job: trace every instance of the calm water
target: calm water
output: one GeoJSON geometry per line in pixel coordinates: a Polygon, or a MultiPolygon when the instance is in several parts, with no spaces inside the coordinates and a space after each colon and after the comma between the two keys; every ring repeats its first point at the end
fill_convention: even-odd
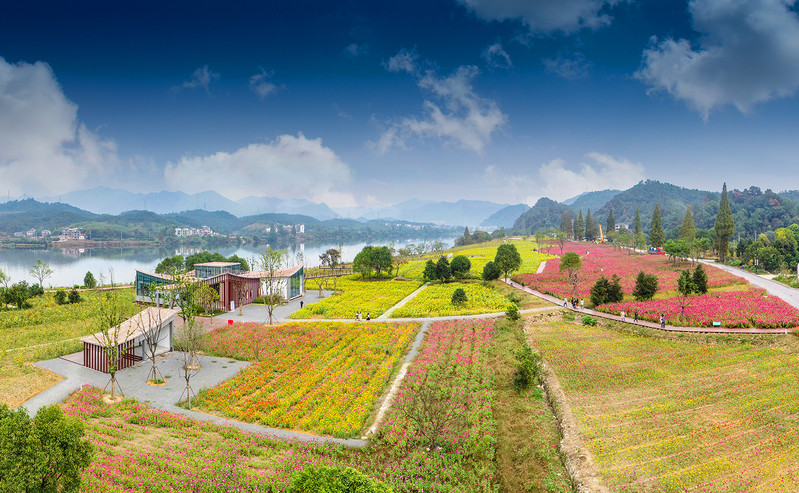
{"type": "MultiPolygon", "coordinates": [[[[131,283],[135,276],[135,269],[153,271],[155,267],[164,257],[178,254],[189,255],[201,250],[189,248],[174,250],[166,250],[155,248],[105,248],[101,249],[59,249],[39,250],[17,249],[0,249],[0,269],[11,277],[13,283],[24,279],[30,283],[37,282],[28,272],[37,258],[49,264],[54,274],[45,281],[45,286],[70,286],[83,283],[83,279],[87,271],[91,271],[99,283],[101,272],[107,284],[109,279],[109,270],[113,270],[115,283],[131,283]]],[[[302,253],[307,266],[319,266],[319,255],[331,247],[342,250],[342,258],[344,262],[352,261],[355,255],[367,244],[380,245],[378,242],[338,245],[331,244],[315,245],[297,244],[283,251],[288,255],[290,262],[294,262],[298,253],[302,253]]],[[[259,245],[259,247],[230,248],[218,249],[219,253],[227,257],[234,254],[246,259],[259,256],[267,246],[259,245]]],[[[394,241],[397,248],[409,243],[421,244],[422,240],[394,241]]],[[[442,239],[448,247],[453,245],[453,239],[442,239]]]]}

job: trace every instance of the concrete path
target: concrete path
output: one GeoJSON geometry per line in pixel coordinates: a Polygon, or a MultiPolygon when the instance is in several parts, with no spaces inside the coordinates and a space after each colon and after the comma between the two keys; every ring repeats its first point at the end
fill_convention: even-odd
{"type": "MultiPolygon", "coordinates": [[[[319,290],[308,291],[302,296],[289,301],[286,304],[275,307],[273,314],[273,323],[282,323],[288,321],[291,314],[300,309],[300,303],[307,304],[315,303],[333,294],[333,291],[322,290],[322,298],[318,298],[319,290]]],[[[216,320],[233,320],[234,322],[245,322],[268,323],[269,319],[268,313],[265,305],[257,304],[250,304],[213,318],[216,320]]]]}
{"type": "Polygon", "coordinates": [[[547,261],[545,260],[543,261],[541,261],[537,269],[536,274],[540,274],[543,273],[546,266],[547,261]]]}
{"type": "MultiPolygon", "coordinates": [[[[173,352],[158,356],[158,367],[167,383],[162,386],[147,385],[146,381],[151,365],[149,361],[140,362],[134,366],[117,372],[117,379],[125,396],[147,404],[151,407],[192,418],[201,421],[238,428],[248,432],[290,441],[325,443],[335,443],[352,447],[362,447],[367,443],[363,440],[335,438],[315,435],[289,430],[278,429],[219,417],[185,409],[176,405],[185,388],[185,380],[183,376],[183,352],[173,352]]],[[[103,388],[108,384],[110,377],[105,374],[61,358],[35,363],[38,367],[51,371],[64,377],[62,381],[38,394],[21,405],[33,416],[40,407],[61,402],[72,393],[88,384],[103,388]]],[[[247,367],[251,363],[219,357],[201,356],[201,370],[191,378],[192,389],[197,390],[213,387],[232,377],[241,370],[247,367]]]]}
{"type": "Polygon", "coordinates": [[[752,273],[744,270],[707,260],[698,260],[702,263],[728,272],[745,279],[751,284],[764,289],[772,295],[777,296],[787,303],[799,310],[799,290],[757,274],[752,273]]]}
{"type": "Polygon", "coordinates": [[[388,319],[393,311],[403,306],[418,295],[421,291],[429,285],[429,283],[425,283],[413,292],[404,298],[375,319],[382,320],[388,319]]]}
{"type": "Polygon", "coordinates": [[[525,286],[524,287],[514,282],[506,280],[511,286],[548,301],[564,309],[568,309],[577,313],[588,315],[651,328],[654,329],[672,332],[707,333],[748,334],[788,334],[788,329],[769,329],[747,328],[734,329],[717,327],[681,327],[667,325],[663,328],[657,323],[640,320],[635,322],[630,315],[624,320],[619,316],[589,309],[574,309],[569,305],[563,306],[563,299],[559,299],[552,296],[541,293],[525,286]]]}

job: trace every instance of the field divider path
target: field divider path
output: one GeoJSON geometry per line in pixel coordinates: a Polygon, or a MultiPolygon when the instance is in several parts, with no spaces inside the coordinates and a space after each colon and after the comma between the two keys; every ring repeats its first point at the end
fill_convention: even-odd
{"type": "Polygon", "coordinates": [[[429,283],[424,283],[418,288],[413,292],[401,300],[382,314],[374,319],[379,320],[384,320],[388,319],[393,311],[403,306],[418,295],[419,293],[429,285],[429,283]]]}
{"type": "Polygon", "coordinates": [[[771,295],[776,296],[795,308],[799,309],[799,290],[778,282],[744,270],[726,265],[707,260],[698,260],[698,262],[726,271],[736,276],[741,277],[753,285],[764,289],[771,295]]]}
{"type": "Polygon", "coordinates": [[[541,274],[543,273],[546,266],[547,262],[548,261],[544,260],[542,261],[541,261],[536,271],[536,274],[541,274]]]}
{"type": "Polygon", "coordinates": [[[584,308],[573,308],[569,305],[563,306],[563,300],[537,291],[507,279],[502,279],[510,286],[560,306],[560,307],[574,312],[597,317],[669,332],[710,333],[739,334],[789,334],[789,329],[781,328],[770,329],[748,328],[733,329],[718,327],[687,327],[666,325],[665,327],[661,327],[658,323],[639,320],[634,322],[631,317],[626,317],[624,321],[620,316],[584,308]]]}
{"type": "Polygon", "coordinates": [[[408,353],[405,357],[403,364],[394,381],[387,395],[381,404],[376,417],[372,425],[363,437],[365,439],[371,434],[375,433],[379,427],[383,419],[385,414],[393,402],[393,400],[405,376],[410,365],[418,354],[418,351],[432,322],[428,320],[423,323],[408,353]]]}

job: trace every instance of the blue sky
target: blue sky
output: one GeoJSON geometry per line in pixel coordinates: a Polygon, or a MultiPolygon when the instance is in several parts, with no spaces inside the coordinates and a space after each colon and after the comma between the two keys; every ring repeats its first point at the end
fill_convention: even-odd
{"type": "Polygon", "coordinates": [[[134,7],[110,2],[21,2],[5,6],[0,25],[0,188],[14,196],[48,196],[102,185],[138,191],[181,190],[190,193],[213,189],[233,199],[254,195],[309,199],[338,208],[380,207],[411,198],[440,200],[483,199],[506,203],[533,202],[543,195],[560,201],[588,190],[629,187],[643,179],[655,179],[693,188],[719,190],[725,180],[731,189],[754,185],[779,190],[799,188],[798,154],[799,21],[793,1],[771,0],[618,1],[614,0],[444,0],[387,2],[139,2],[134,7]]]}

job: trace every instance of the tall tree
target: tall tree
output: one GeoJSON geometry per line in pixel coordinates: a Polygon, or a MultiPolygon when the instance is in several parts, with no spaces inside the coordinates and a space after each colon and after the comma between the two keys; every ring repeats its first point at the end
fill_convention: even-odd
{"type": "Polygon", "coordinates": [[[596,226],[592,217],[590,209],[588,209],[585,220],[585,236],[587,241],[592,241],[596,239],[596,226]]]}
{"type": "Polygon", "coordinates": [[[468,226],[466,226],[465,229],[463,237],[464,239],[464,244],[469,244],[471,240],[471,238],[468,226]]]}
{"type": "Polygon", "coordinates": [[[680,239],[684,241],[688,249],[688,252],[693,262],[694,256],[694,245],[696,238],[696,231],[689,204],[686,209],[686,214],[680,229],[680,239]]]}
{"type": "Polygon", "coordinates": [[[639,209],[637,207],[636,209],[633,227],[633,233],[636,237],[637,236],[642,233],[642,227],[639,209]]]}
{"type": "Polygon", "coordinates": [[[273,313],[276,307],[283,302],[282,286],[282,282],[278,275],[278,271],[283,265],[285,260],[285,256],[283,252],[269,248],[268,247],[261,255],[261,268],[264,272],[261,279],[261,287],[262,291],[261,295],[269,317],[269,324],[273,324],[273,313]]]}
{"type": "Polygon", "coordinates": [[[573,296],[577,297],[577,286],[579,283],[579,271],[582,265],[581,257],[575,252],[566,252],[561,258],[559,269],[562,273],[566,269],[568,273],[568,280],[573,287],[573,296]]]}
{"type": "Polygon", "coordinates": [[[40,261],[42,260],[38,258],[30,270],[30,275],[39,281],[39,285],[43,288],[43,284],[44,280],[52,275],[53,271],[47,263],[40,261]]]}
{"type": "Polygon", "coordinates": [[[118,297],[118,290],[114,288],[114,280],[113,271],[110,271],[111,290],[104,292],[105,296],[98,303],[96,320],[100,330],[93,336],[97,345],[103,349],[103,353],[107,361],[110,380],[106,387],[111,386],[111,399],[115,401],[117,388],[121,391],[116,375],[122,356],[119,349],[121,343],[128,339],[134,329],[130,327],[123,327],[122,322],[126,319],[122,305],[123,301],[118,297]]]}
{"type": "Polygon", "coordinates": [[[653,215],[649,235],[649,242],[652,247],[658,248],[663,246],[665,239],[662,223],[661,212],[658,205],[656,203],[653,215]]]}
{"type": "Polygon", "coordinates": [[[573,236],[573,226],[572,222],[571,215],[567,210],[564,210],[562,214],[560,230],[568,236],[573,236]]]}
{"type": "Polygon", "coordinates": [[[521,266],[522,260],[520,255],[514,244],[507,243],[499,246],[495,255],[494,264],[505,274],[505,278],[507,278],[509,273],[516,270],[521,266]]]}
{"type": "Polygon", "coordinates": [[[582,241],[585,235],[585,226],[582,211],[580,210],[576,221],[574,227],[574,233],[576,241],[582,241]]]}
{"type": "Polygon", "coordinates": [[[718,254],[722,261],[728,256],[729,242],[734,232],[734,220],[732,215],[727,191],[726,182],[724,182],[718,213],[715,222],[716,244],[718,254]]]}
{"type": "Polygon", "coordinates": [[[608,214],[606,224],[606,234],[610,234],[610,232],[615,231],[615,225],[616,227],[615,218],[613,212],[613,208],[611,207],[608,214]]]}

